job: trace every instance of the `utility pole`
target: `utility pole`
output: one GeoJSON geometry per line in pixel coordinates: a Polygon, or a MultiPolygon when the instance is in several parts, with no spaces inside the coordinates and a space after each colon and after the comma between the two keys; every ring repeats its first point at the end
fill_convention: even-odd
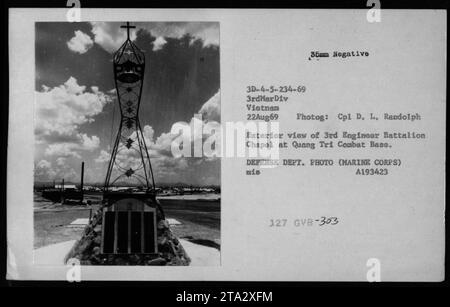
{"type": "Polygon", "coordinates": [[[62,179],[61,190],[61,204],[64,204],[65,200],[64,193],[64,178],[62,179]]]}

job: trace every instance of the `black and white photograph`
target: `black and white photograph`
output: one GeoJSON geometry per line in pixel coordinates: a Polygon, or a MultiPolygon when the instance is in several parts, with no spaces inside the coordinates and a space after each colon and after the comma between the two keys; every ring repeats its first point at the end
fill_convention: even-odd
{"type": "MultiPolygon", "coordinates": [[[[446,181],[447,19],[446,5],[428,2],[413,9],[400,5],[396,8],[381,1],[316,6],[290,7],[262,7],[180,8],[133,6],[132,1],[107,8],[96,2],[72,1],[40,7],[10,7],[8,14],[8,54],[7,129],[6,242],[6,278],[11,284],[56,283],[72,285],[147,285],[155,291],[143,294],[161,296],[166,302],[272,302],[283,296],[268,285],[315,285],[393,283],[440,284],[446,280],[446,181]],[[158,289],[174,285],[167,297],[158,289]]],[[[291,288],[294,301],[299,298],[295,288],[291,288]]]]}
{"type": "Polygon", "coordinates": [[[220,91],[219,22],[127,22],[35,22],[35,71],[34,222],[34,262],[41,265],[60,265],[76,261],[85,265],[220,266],[221,237],[221,202],[220,158],[190,155],[181,156],[174,154],[173,146],[183,149],[194,144],[194,138],[204,139],[209,135],[194,130],[185,143],[176,143],[182,131],[175,131],[173,125],[183,123],[189,128],[208,123],[220,123],[220,91]]]}

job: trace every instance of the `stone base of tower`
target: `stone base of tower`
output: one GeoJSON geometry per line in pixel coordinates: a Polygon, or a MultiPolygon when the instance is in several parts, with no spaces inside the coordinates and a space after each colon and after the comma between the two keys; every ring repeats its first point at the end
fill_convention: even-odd
{"type": "MultiPolygon", "coordinates": [[[[104,218],[105,214],[109,210],[114,210],[106,205],[97,211],[91,219],[89,224],[85,228],[81,238],[75,244],[64,260],[66,261],[72,258],[78,259],[82,265],[163,265],[186,266],[190,264],[190,259],[177,237],[171,232],[169,224],[165,218],[163,213],[158,203],[155,198],[152,202],[157,203],[156,210],[156,244],[155,249],[152,253],[132,252],[129,247],[128,252],[122,253],[118,253],[106,252],[105,245],[105,239],[101,232],[105,232],[104,218]]],[[[125,198],[125,201],[130,198],[125,198]]]]}

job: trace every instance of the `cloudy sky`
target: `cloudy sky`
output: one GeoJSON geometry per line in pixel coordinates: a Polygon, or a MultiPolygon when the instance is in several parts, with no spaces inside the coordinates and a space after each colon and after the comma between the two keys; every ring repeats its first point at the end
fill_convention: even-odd
{"type": "MultiPolygon", "coordinates": [[[[61,180],[79,182],[81,161],[85,161],[85,183],[103,183],[110,152],[120,119],[113,79],[112,54],[126,40],[126,31],[120,28],[121,23],[93,23],[36,23],[36,90],[35,137],[36,141],[35,160],[35,180],[39,182],[61,180]]],[[[156,183],[163,184],[183,183],[197,185],[220,185],[220,160],[201,158],[174,158],[170,151],[170,144],[175,135],[170,134],[171,126],[178,121],[192,123],[195,114],[202,114],[204,122],[220,120],[219,27],[218,23],[132,23],[137,27],[131,31],[131,38],[145,52],[146,66],[140,112],[140,118],[147,144],[150,148],[156,183]]]]}

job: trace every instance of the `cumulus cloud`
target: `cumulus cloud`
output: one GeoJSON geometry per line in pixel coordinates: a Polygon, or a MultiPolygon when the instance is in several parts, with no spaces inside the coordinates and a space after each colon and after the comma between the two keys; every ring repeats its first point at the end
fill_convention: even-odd
{"type": "MultiPolygon", "coordinates": [[[[92,28],[92,32],[94,36],[94,41],[99,45],[105,50],[110,53],[115,52],[123,43],[127,39],[127,34],[125,30],[119,27],[123,24],[118,23],[104,22],[91,22],[92,28]]],[[[131,29],[130,30],[130,39],[135,41],[136,35],[136,31],[131,29]]]]}
{"type": "Polygon", "coordinates": [[[207,121],[213,121],[220,122],[221,107],[220,100],[220,88],[219,91],[205,103],[204,104],[201,108],[198,113],[202,115],[203,119],[207,121]]]}
{"type": "Polygon", "coordinates": [[[95,136],[90,137],[85,134],[79,134],[80,139],[80,149],[85,150],[92,151],[98,148],[100,143],[99,137],[95,136]]]}
{"type": "Polygon", "coordinates": [[[153,51],[156,51],[162,49],[163,47],[167,42],[164,38],[165,37],[160,36],[159,37],[154,40],[156,41],[153,41],[153,51]]]}
{"type": "Polygon", "coordinates": [[[110,159],[111,154],[109,153],[105,150],[101,150],[100,154],[94,161],[97,163],[104,163],[109,161],[110,159]]]}
{"type": "Polygon", "coordinates": [[[94,43],[90,36],[79,30],[78,30],[74,32],[75,36],[70,39],[67,43],[68,48],[72,51],[77,53],[82,54],[86,53],[93,45],[94,43]]]}
{"type": "Polygon", "coordinates": [[[77,135],[78,141],[49,144],[45,151],[45,155],[50,156],[69,157],[82,158],[78,152],[82,150],[87,151],[92,151],[98,148],[100,144],[100,139],[96,136],[89,137],[85,134],[81,133],[77,135]]]}
{"type": "MultiPolygon", "coordinates": [[[[161,50],[166,43],[166,38],[180,38],[186,34],[190,35],[195,39],[201,39],[204,46],[219,46],[219,24],[215,22],[153,22],[149,23],[132,23],[137,29],[130,29],[130,38],[132,41],[136,39],[136,34],[141,28],[157,38],[153,43],[153,51],[161,50]]],[[[94,42],[110,53],[114,53],[123,43],[127,36],[125,29],[121,28],[122,23],[108,22],[91,22],[92,27],[91,31],[94,37],[94,42]]]]}
{"type": "MultiPolygon", "coordinates": [[[[191,146],[196,140],[200,139],[201,143],[211,135],[203,131],[204,124],[211,122],[216,122],[219,126],[220,118],[220,90],[204,103],[197,114],[192,117],[189,123],[183,123],[183,125],[188,126],[186,138],[191,140],[191,146]]],[[[171,131],[162,133],[157,137],[155,137],[153,128],[146,124],[143,128],[143,135],[152,161],[155,159],[159,159],[159,163],[163,163],[163,166],[172,166],[170,159],[177,160],[177,158],[173,157],[171,148],[173,141],[180,136],[180,132],[171,131]]],[[[184,165],[185,161],[181,158],[175,165],[184,165]]],[[[132,134],[131,138],[135,138],[135,134],[132,134]]],[[[211,159],[205,157],[205,159],[211,159]]]]}
{"type": "Polygon", "coordinates": [[[171,145],[173,141],[177,136],[178,135],[174,134],[170,133],[163,133],[158,137],[156,138],[155,142],[150,145],[150,148],[155,151],[157,155],[164,156],[172,156],[171,149],[171,145]]]}
{"type": "Polygon", "coordinates": [[[70,136],[75,134],[79,126],[86,123],[94,121],[94,117],[101,112],[106,104],[112,101],[113,97],[100,91],[95,87],[91,88],[91,92],[86,91],[86,86],[80,86],[75,78],[71,77],[63,84],[57,87],[51,88],[44,86],[42,91],[36,93],[36,121],[35,130],[37,138],[51,137],[53,135],[63,135],[70,136]]]}
{"type": "Polygon", "coordinates": [[[148,146],[151,143],[149,142],[153,142],[154,133],[154,129],[150,126],[149,125],[145,125],[143,130],[143,134],[146,142],[148,146]]]}
{"type": "Polygon", "coordinates": [[[146,23],[138,24],[138,28],[139,27],[149,32],[155,37],[161,37],[180,38],[187,34],[191,35],[195,39],[202,39],[204,47],[212,45],[219,46],[219,23],[215,22],[155,22],[153,23],[146,23]]]}
{"type": "Polygon", "coordinates": [[[220,88],[219,91],[204,103],[196,115],[195,113],[189,123],[183,122],[179,122],[172,125],[170,144],[167,145],[171,151],[171,144],[175,141],[178,145],[181,151],[175,155],[186,155],[198,158],[201,154],[201,159],[194,162],[198,164],[205,160],[209,161],[217,159],[220,151],[220,98],[220,88]],[[189,146],[189,150],[186,151],[186,146],[189,146]],[[200,144],[201,148],[200,148],[195,144],[200,144]]]}
{"type": "Polygon", "coordinates": [[[39,162],[35,164],[34,174],[36,178],[40,179],[41,180],[47,180],[47,178],[51,178],[55,176],[56,174],[56,172],[52,170],[50,161],[45,160],[40,160],[39,162]]]}
{"type": "Polygon", "coordinates": [[[58,143],[54,144],[51,144],[46,148],[45,153],[46,156],[55,156],[70,157],[81,158],[81,157],[75,150],[76,144],[74,143],[58,143]]]}
{"type": "Polygon", "coordinates": [[[154,158],[162,156],[172,156],[171,147],[172,141],[179,135],[170,133],[163,132],[154,140],[154,130],[150,125],[145,125],[143,129],[143,133],[145,142],[151,158],[154,158]]]}
{"type": "Polygon", "coordinates": [[[211,23],[211,25],[209,26],[201,27],[196,30],[193,34],[194,37],[202,39],[204,47],[211,46],[219,46],[219,28],[217,23],[211,23]]]}
{"type": "Polygon", "coordinates": [[[95,116],[102,112],[104,106],[113,100],[111,96],[102,92],[96,86],[92,86],[88,92],[85,86],[79,85],[75,78],[71,77],[62,85],[52,88],[43,85],[42,91],[36,93],[36,104],[35,133],[38,144],[48,145],[45,151],[45,155],[50,156],[71,157],[80,158],[79,150],[92,151],[98,148],[100,144],[100,140],[96,135],[90,136],[79,132],[79,127],[84,124],[93,122],[95,116]]]}
{"type": "Polygon", "coordinates": [[[66,164],[67,160],[67,158],[63,157],[59,157],[58,159],[57,157],[56,164],[59,166],[64,166],[66,164]]]}
{"type": "Polygon", "coordinates": [[[66,164],[64,160],[58,159],[56,165],[52,165],[52,163],[44,159],[39,161],[39,162],[35,164],[34,174],[35,180],[42,181],[49,181],[57,179],[61,179],[63,178],[68,181],[73,181],[77,179],[77,174],[75,170],[66,164]]]}

